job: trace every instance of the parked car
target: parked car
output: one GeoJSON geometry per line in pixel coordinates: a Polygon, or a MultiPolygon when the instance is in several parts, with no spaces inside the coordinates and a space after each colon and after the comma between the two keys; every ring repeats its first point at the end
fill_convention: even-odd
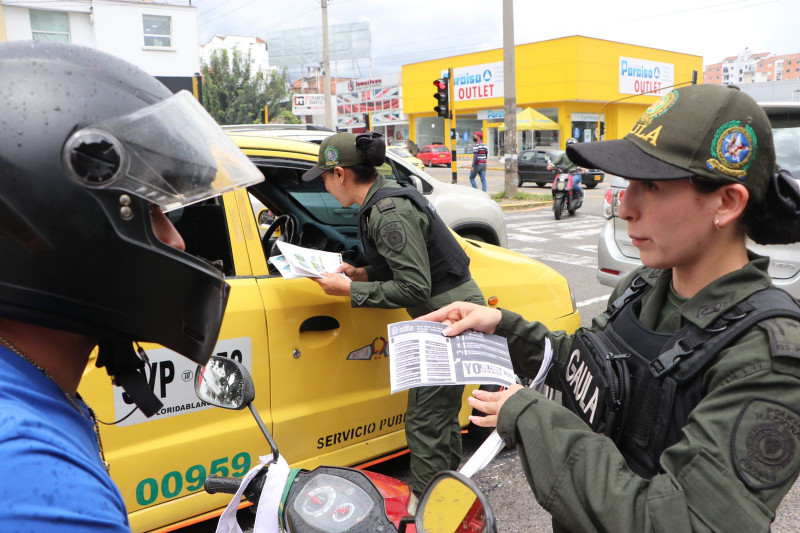
{"type": "MultiPolygon", "coordinates": [[[[501,208],[483,192],[468,186],[446,183],[440,181],[405,161],[391,150],[387,150],[387,163],[378,170],[383,174],[403,183],[411,183],[429,199],[447,225],[462,237],[507,247],[506,225],[501,208]]],[[[252,142],[268,137],[308,141],[318,144],[325,138],[335,132],[328,130],[317,130],[266,128],[261,125],[238,125],[222,127],[239,146],[245,146],[252,142]]],[[[324,201],[329,203],[329,209],[343,218],[357,216],[358,206],[344,208],[332,197],[326,196],[324,201]]]]}
{"type": "MultiPolygon", "coordinates": [[[[614,287],[628,273],[641,265],[639,250],[632,245],[632,241],[628,235],[627,222],[618,217],[619,204],[623,199],[628,184],[627,180],[614,176],[605,194],[604,203],[604,216],[606,220],[599,237],[597,277],[600,283],[614,287]]],[[[771,121],[778,164],[791,172],[796,180],[800,181],[800,102],[792,103],[761,103],[771,121]]],[[[747,247],[756,253],[769,256],[771,260],[769,270],[774,284],[786,290],[796,298],[800,299],[800,242],[786,245],[760,245],[748,240],[747,247]]]]}
{"type": "MultiPolygon", "coordinates": [[[[211,261],[223,271],[231,288],[221,332],[213,353],[238,360],[250,370],[257,392],[255,405],[287,461],[295,468],[313,468],[321,464],[344,466],[361,465],[406,448],[404,421],[406,392],[391,394],[386,340],[387,324],[409,319],[404,309],[353,309],[348,298],[328,296],[311,279],[284,279],[268,262],[275,240],[271,235],[260,236],[249,193],[286,224],[281,238],[294,244],[342,253],[349,263],[364,264],[354,212],[338,212],[329,201],[321,179],[303,182],[300,176],[318,161],[319,145],[267,136],[231,136],[264,174],[265,182],[167,213],[186,242],[186,251],[211,261]]],[[[123,494],[133,531],[174,530],[195,520],[214,517],[230,501],[230,495],[204,493],[202,484],[208,474],[241,477],[266,453],[264,438],[250,415],[211,407],[195,397],[192,377],[197,365],[162,347],[142,342],[148,355],[147,382],[165,406],[149,419],[136,410],[120,387],[111,388],[105,369],[95,367],[95,353],[81,381],[80,393],[103,420],[123,420],[100,429],[111,476],[123,494]]],[[[469,256],[471,273],[489,302],[543,322],[549,329],[574,331],[581,323],[566,279],[551,268],[513,251],[456,237],[469,256]]],[[[465,400],[459,417],[464,427],[472,410],[465,400]]],[[[473,388],[466,387],[464,400],[473,388]]]]}
{"type": "MultiPolygon", "coordinates": [[[[532,150],[525,150],[519,153],[517,160],[518,170],[518,186],[522,187],[524,183],[534,183],[541,188],[552,184],[555,176],[553,171],[547,170],[548,160],[554,161],[564,152],[561,150],[547,150],[536,149],[532,150]]],[[[584,187],[592,189],[604,181],[605,174],[602,170],[588,169],[582,176],[582,183],[584,187]]]]}
{"type": "Polygon", "coordinates": [[[452,160],[450,150],[444,145],[427,145],[421,149],[417,156],[426,166],[431,166],[441,164],[449,165],[452,160]]]}
{"type": "Polygon", "coordinates": [[[424,166],[423,161],[412,155],[410,151],[405,146],[391,145],[387,147],[387,151],[389,151],[407,163],[416,168],[420,170],[424,170],[424,166]]]}

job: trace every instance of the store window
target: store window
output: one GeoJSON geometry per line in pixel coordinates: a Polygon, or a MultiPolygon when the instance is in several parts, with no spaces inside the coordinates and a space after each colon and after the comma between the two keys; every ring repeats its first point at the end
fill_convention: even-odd
{"type": "Polygon", "coordinates": [[[68,14],[65,12],[38,10],[29,10],[32,33],[32,39],[35,41],[50,41],[70,43],[70,32],[68,14]]]}
{"type": "Polygon", "coordinates": [[[146,15],[145,13],[143,20],[144,46],[149,47],[171,47],[171,17],[167,16],[146,15]]]}

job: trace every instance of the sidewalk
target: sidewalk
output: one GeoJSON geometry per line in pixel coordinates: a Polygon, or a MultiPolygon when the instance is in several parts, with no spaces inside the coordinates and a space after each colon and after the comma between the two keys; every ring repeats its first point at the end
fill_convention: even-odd
{"type": "MultiPolygon", "coordinates": [[[[499,157],[488,157],[487,164],[487,170],[504,171],[505,169],[504,165],[499,162],[499,157]]],[[[462,165],[466,165],[468,169],[472,160],[472,154],[457,154],[457,160],[459,165],[459,169],[462,165]]]]}
{"type": "MultiPolygon", "coordinates": [[[[519,211],[539,207],[551,205],[552,200],[514,200],[506,199],[499,202],[501,209],[505,212],[519,211]]],[[[457,158],[459,175],[459,185],[471,186],[468,179],[472,157],[470,154],[458,154],[457,158]]],[[[504,178],[493,177],[487,175],[488,193],[492,195],[500,191],[504,190],[504,178]]],[[[489,157],[487,164],[487,171],[494,171],[505,172],[505,167],[500,162],[498,157],[489,157]]],[[[548,193],[549,189],[534,188],[526,187],[520,191],[534,193],[548,193]]]]}

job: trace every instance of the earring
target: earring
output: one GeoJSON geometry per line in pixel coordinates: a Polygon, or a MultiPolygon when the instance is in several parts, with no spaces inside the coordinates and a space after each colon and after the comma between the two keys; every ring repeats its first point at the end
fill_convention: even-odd
{"type": "Polygon", "coordinates": [[[721,230],[722,229],[720,225],[718,224],[720,223],[719,219],[715,219],[714,224],[714,225],[717,230],[721,230]]]}

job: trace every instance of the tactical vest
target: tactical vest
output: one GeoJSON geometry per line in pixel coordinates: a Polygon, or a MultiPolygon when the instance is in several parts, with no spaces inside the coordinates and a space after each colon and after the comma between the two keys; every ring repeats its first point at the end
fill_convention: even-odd
{"type": "Polygon", "coordinates": [[[605,312],[608,319],[608,326],[601,332],[581,331],[575,335],[565,370],[559,377],[564,405],[583,419],[593,431],[606,434],[613,440],[633,471],[647,479],[663,471],[658,463],[662,452],[679,441],[690,414],[705,395],[702,385],[705,370],[718,354],[757,323],[774,317],[789,317],[800,320],[800,306],[787,292],[773,287],[756,292],[721,315],[704,330],[689,322],[674,334],[659,333],[644,327],[637,317],[644,297],[651,288],[641,277],[636,277],[626,290],[605,312]]]}
{"type": "Polygon", "coordinates": [[[430,234],[426,244],[431,274],[431,296],[441,294],[470,280],[469,258],[445,224],[436,213],[435,208],[417,190],[410,187],[380,188],[362,207],[359,213],[358,235],[367,260],[374,269],[378,280],[385,281],[393,279],[393,274],[387,262],[377,249],[374,242],[368,237],[369,214],[375,204],[386,197],[405,197],[412,201],[428,217],[430,234]]]}

